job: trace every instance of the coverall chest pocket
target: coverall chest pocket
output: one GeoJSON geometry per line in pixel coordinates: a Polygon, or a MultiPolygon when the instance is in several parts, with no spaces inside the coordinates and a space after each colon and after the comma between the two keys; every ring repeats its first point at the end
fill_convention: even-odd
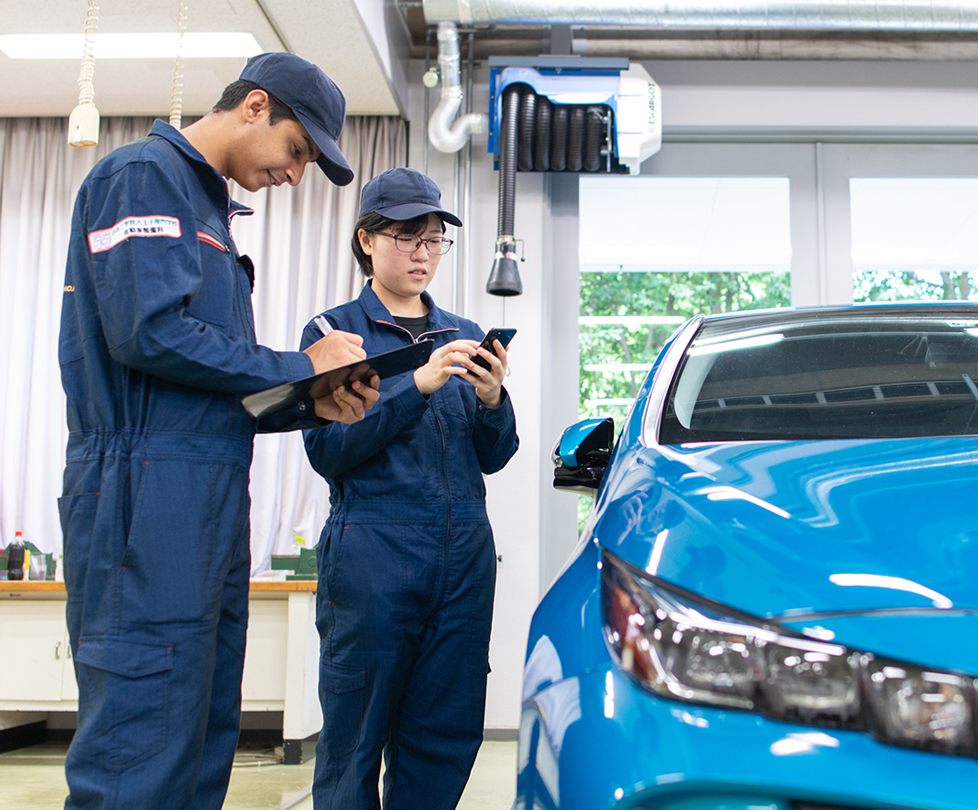
{"type": "Polygon", "coordinates": [[[438,392],[440,396],[438,402],[437,411],[439,416],[447,426],[452,435],[452,440],[457,441],[471,433],[471,423],[474,417],[477,401],[474,389],[466,382],[454,377],[438,392]]]}
{"type": "Polygon", "coordinates": [[[205,229],[198,225],[200,229],[197,231],[202,279],[201,285],[186,306],[187,313],[198,320],[217,326],[225,327],[230,323],[234,301],[234,274],[237,267],[230,249],[223,239],[209,229],[205,229]]]}

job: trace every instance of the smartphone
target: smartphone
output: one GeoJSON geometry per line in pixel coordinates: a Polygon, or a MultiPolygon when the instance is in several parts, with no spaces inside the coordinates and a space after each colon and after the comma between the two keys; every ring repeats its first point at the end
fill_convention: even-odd
{"type": "MultiPolygon", "coordinates": [[[[515,328],[491,328],[479,346],[495,354],[493,343],[497,338],[500,342],[505,350],[517,331],[515,328]]],[[[488,370],[491,368],[489,363],[486,359],[479,355],[475,355],[472,359],[477,364],[488,370]]]]}

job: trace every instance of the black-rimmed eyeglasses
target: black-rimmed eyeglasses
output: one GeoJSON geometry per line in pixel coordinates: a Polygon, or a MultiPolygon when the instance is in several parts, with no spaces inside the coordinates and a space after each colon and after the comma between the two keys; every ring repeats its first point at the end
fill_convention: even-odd
{"type": "Polygon", "coordinates": [[[430,254],[435,255],[445,255],[454,243],[454,241],[445,237],[438,236],[425,239],[419,236],[411,234],[392,234],[380,231],[371,231],[371,233],[387,236],[393,239],[398,250],[407,253],[412,253],[418,250],[423,243],[430,254]]]}

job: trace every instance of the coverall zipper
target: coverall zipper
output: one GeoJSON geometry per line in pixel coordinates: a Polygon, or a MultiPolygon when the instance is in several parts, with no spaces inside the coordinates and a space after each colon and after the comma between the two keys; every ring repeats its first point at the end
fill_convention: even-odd
{"type": "MultiPolygon", "coordinates": [[[[442,597],[447,575],[447,570],[449,563],[451,528],[451,500],[450,479],[446,468],[447,456],[447,446],[444,428],[432,404],[431,410],[432,416],[439,430],[443,450],[441,463],[443,482],[446,494],[447,508],[446,518],[447,526],[444,542],[443,564],[439,573],[439,581],[434,593],[429,608],[433,611],[442,597]]],[[[450,331],[458,331],[451,329],[432,330],[422,333],[416,340],[409,330],[397,324],[382,320],[378,322],[406,333],[413,343],[418,343],[427,338],[428,336],[450,331]]]]}

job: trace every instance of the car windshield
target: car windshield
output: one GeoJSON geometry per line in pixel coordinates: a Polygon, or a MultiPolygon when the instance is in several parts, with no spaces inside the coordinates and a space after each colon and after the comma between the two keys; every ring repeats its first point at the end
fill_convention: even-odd
{"type": "Polygon", "coordinates": [[[667,396],[658,438],[661,444],[776,439],[793,440],[978,435],[978,313],[974,310],[920,308],[777,313],[706,321],[687,350],[667,396]]]}

